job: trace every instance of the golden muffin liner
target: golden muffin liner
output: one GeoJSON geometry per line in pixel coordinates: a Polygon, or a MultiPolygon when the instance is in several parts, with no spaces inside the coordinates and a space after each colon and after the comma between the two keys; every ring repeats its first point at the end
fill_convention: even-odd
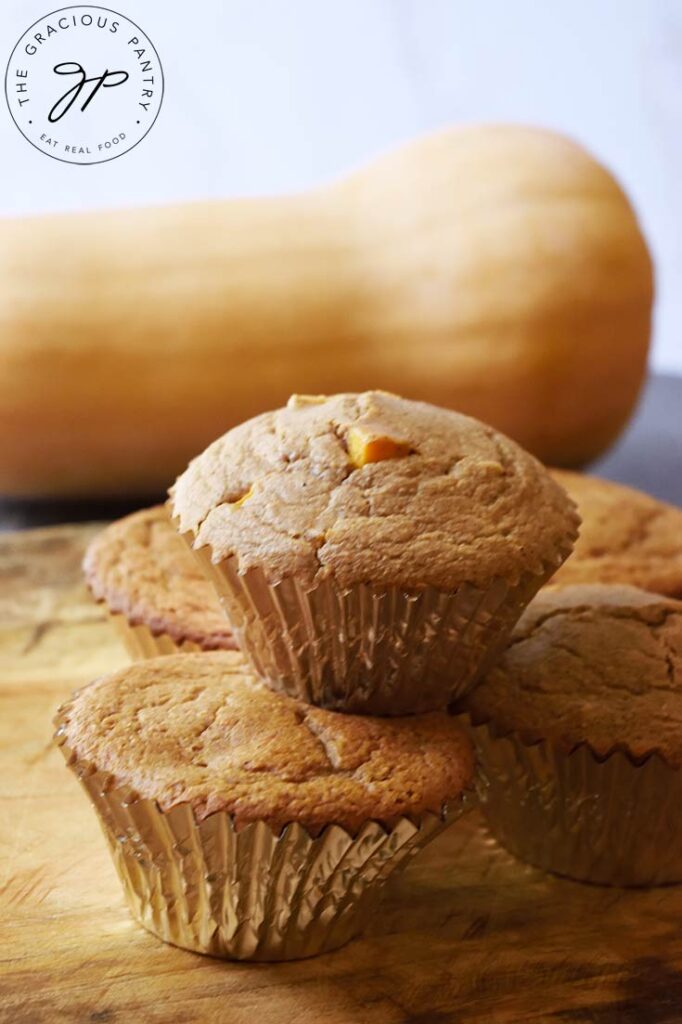
{"type": "Polygon", "coordinates": [[[598,756],[587,743],[566,754],[549,741],[526,743],[516,734],[498,735],[489,723],[470,728],[484,775],[478,792],[487,824],[494,837],[515,856],[541,869],[582,881],[617,886],[651,886],[682,881],[682,771],[671,768],[656,752],[636,761],[625,749],[615,749],[605,757],[598,756]]]}
{"type": "Polygon", "coordinates": [[[292,577],[271,585],[259,567],[240,574],[234,556],[215,564],[207,546],[192,551],[216,587],[227,614],[237,643],[256,671],[271,687],[310,704],[335,710],[376,715],[402,715],[442,709],[469,690],[506,646],[508,636],[527,604],[557,568],[558,560],[512,582],[497,578],[483,588],[466,583],[451,592],[428,587],[413,594],[396,588],[382,588],[361,584],[342,589],[328,579],[308,590],[292,577]]]}
{"type": "Polygon", "coordinates": [[[147,625],[130,623],[124,614],[108,611],[108,616],[133,661],[141,661],[162,655],[181,653],[199,652],[203,650],[202,646],[190,640],[177,641],[167,633],[154,634],[147,625]]]}
{"type": "Polygon", "coordinates": [[[189,803],[164,813],[154,801],[145,799],[87,761],[79,758],[65,743],[64,716],[69,704],[60,708],[55,719],[56,736],[69,768],[76,774],[95,807],[133,918],[160,939],[195,952],[229,959],[269,961],[299,959],[331,951],[360,933],[373,912],[384,882],[471,806],[473,796],[469,792],[437,814],[424,814],[417,823],[403,816],[391,829],[370,820],[354,835],[333,824],[315,836],[295,822],[286,826],[278,836],[262,820],[237,830],[229,813],[219,811],[198,822],[189,803]]]}

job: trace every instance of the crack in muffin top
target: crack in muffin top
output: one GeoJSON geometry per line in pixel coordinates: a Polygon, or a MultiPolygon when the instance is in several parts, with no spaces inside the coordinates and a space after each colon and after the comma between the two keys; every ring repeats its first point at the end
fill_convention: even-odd
{"type": "Polygon", "coordinates": [[[428,586],[449,590],[464,582],[487,584],[498,576],[514,584],[524,572],[543,573],[562,562],[571,549],[579,521],[572,501],[535,458],[492,428],[464,415],[379,391],[331,396],[293,396],[285,408],[262,414],[229,431],[194,460],[171,488],[171,509],[181,532],[192,535],[195,547],[208,546],[215,563],[234,555],[241,573],[259,566],[272,584],[291,575],[310,585],[331,576],[341,586],[363,583],[418,589],[428,586]]]}
{"type": "Polygon", "coordinates": [[[660,501],[640,491],[610,481],[562,470],[550,470],[553,476],[576,502],[582,520],[580,534],[572,554],[551,580],[552,584],[571,584],[595,582],[630,584],[672,597],[682,598],[682,509],[660,501]]]}
{"type": "Polygon", "coordinates": [[[147,626],[154,635],[167,634],[176,642],[192,641],[206,650],[236,648],[229,623],[212,586],[197,566],[195,560],[183,539],[178,536],[165,507],[155,506],[134,513],[109,525],[91,542],[85,554],[83,569],[89,587],[95,599],[105,602],[110,611],[124,615],[130,624],[147,626]]]}
{"type": "Polygon", "coordinates": [[[446,713],[432,713],[399,719],[352,716],[319,709],[271,691],[247,671],[236,654],[227,652],[171,655],[142,662],[96,681],[77,693],[61,712],[59,736],[78,757],[113,775],[119,785],[131,786],[142,797],[155,800],[164,811],[188,802],[199,820],[219,810],[232,814],[238,827],[263,819],[276,831],[295,821],[314,832],[335,823],[354,833],[368,820],[377,820],[390,827],[404,815],[417,821],[426,812],[438,813],[472,784],[474,767],[472,747],[460,725],[446,713]]]}
{"type": "Polygon", "coordinates": [[[517,625],[505,654],[480,684],[458,704],[458,710],[467,711],[475,725],[489,722],[497,735],[516,733],[527,743],[548,739],[567,752],[586,742],[601,757],[616,749],[625,749],[638,760],[656,751],[673,768],[682,768],[682,602],[626,585],[590,584],[545,588],[531,603],[517,625]]]}

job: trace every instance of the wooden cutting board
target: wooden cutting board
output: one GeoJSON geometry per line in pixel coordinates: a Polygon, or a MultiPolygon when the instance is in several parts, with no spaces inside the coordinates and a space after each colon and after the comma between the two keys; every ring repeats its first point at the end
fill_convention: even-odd
{"type": "Polygon", "coordinates": [[[520,1021],[607,1024],[665,1024],[682,1021],[682,887],[627,892],[586,886],[546,876],[517,862],[487,838],[475,813],[446,833],[389,886],[370,934],[339,951],[314,960],[278,965],[247,965],[216,961],[166,946],[134,924],[128,915],[105,844],[87,800],[51,742],[51,717],[58,704],[74,689],[101,673],[125,664],[126,656],[99,609],[89,602],[78,573],[83,550],[96,527],[64,527],[0,536],[0,1022],[114,1022],[310,1024],[516,1024],[520,1021]]]}

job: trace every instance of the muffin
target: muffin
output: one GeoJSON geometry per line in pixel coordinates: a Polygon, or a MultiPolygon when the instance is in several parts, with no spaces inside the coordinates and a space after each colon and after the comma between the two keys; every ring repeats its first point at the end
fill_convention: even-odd
{"type": "Polygon", "coordinates": [[[236,645],[225,613],[216,595],[214,587],[208,582],[171,523],[166,509],[161,506],[142,510],[113,523],[102,531],[88,547],[83,564],[87,584],[95,599],[105,604],[133,660],[184,651],[235,649],[236,645]]]}
{"type": "Polygon", "coordinates": [[[579,522],[572,502],[538,462],[510,440],[472,418],[382,392],[331,396],[292,396],[286,408],[261,415],[228,432],[191,463],[171,491],[171,509],[176,522],[219,589],[240,647],[269,685],[313,704],[346,711],[391,715],[439,709],[468,688],[496,656],[525,605],[569,553],[579,522]]]}
{"type": "Polygon", "coordinates": [[[459,707],[469,714],[487,786],[481,789],[485,812],[492,834],[514,854],[536,866],[581,880],[616,885],[651,885],[682,880],[682,603],[625,585],[588,584],[544,589],[520,619],[504,657],[459,707]]]}
{"type": "Polygon", "coordinates": [[[447,714],[434,713],[405,720],[346,716],[318,709],[272,691],[243,670],[235,654],[215,652],[167,656],[138,663],[81,689],[56,715],[57,737],[70,767],[80,778],[97,811],[133,915],[143,925],[164,940],[195,951],[229,958],[273,960],[310,956],[340,946],[361,929],[386,878],[463,811],[473,775],[473,748],[460,726],[447,714]]]}
{"type": "Polygon", "coordinates": [[[580,534],[573,553],[552,580],[553,584],[573,584],[595,582],[630,584],[673,597],[682,598],[682,509],[659,501],[640,491],[604,480],[566,471],[551,470],[552,475],[565,489],[577,504],[582,520],[580,534]]]}

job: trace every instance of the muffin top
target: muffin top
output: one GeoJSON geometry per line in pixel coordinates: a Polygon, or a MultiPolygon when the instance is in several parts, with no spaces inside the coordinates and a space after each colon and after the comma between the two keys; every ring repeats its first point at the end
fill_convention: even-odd
{"type": "Polygon", "coordinates": [[[110,610],[125,615],[132,625],[146,625],[154,634],[167,633],[178,643],[188,639],[206,650],[236,648],[229,624],[212,586],[203,576],[186,544],[177,534],[164,507],[153,507],[132,514],[108,526],[93,540],[86,552],[83,567],[87,582],[95,598],[105,601],[110,610]]]}
{"type": "Polygon", "coordinates": [[[627,583],[670,596],[682,598],[682,509],[659,501],[640,491],[604,480],[566,471],[551,470],[552,474],[577,504],[582,520],[580,535],[572,554],[553,579],[551,583],[614,582],[627,583]]]}
{"type": "Polygon", "coordinates": [[[209,545],[214,562],[235,555],[240,572],[259,566],[271,583],[292,575],[310,586],[330,575],[342,586],[362,582],[416,589],[427,586],[448,590],[461,583],[486,584],[498,576],[513,583],[525,572],[547,572],[547,565],[558,566],[570,550],[579,522],[572,502],[536,459],[492,428],[460,414],[379,391],[331,396],[292,396],[286,407],[251,419],[225,434],[194,460],[172,488],[171,505],[180,530],[193,536],[196,547],[209,545]]]}
{"type": "Polygon", "coordinates": [[[599,756],[605,756],[614,748],[625,748],[637,759],[656,751],[674,768],[682,767],[682,603],[626,585],[587,584],[546,588],[541,591],[521,617],[503,659],[460,704],[476,724],[490,721],[496,734],[518,733],[526,743],[547,738],[568,752],[586,741],[599,756]]]}
{"type": "Polygon", "coordinates": [[[234,816],[237,827],[262,819],[277,831],[289,822],[297,822],[314,832],[333,822],[354,833],[370,818],[390,825],[402,816],[417,817],[428,811],[439,813],[446,802],[456,800],[472,782],[473,758],[470,743],[458,724],[444,712],[401,719],[384,719],[346,715],[321,710],[271,691],[247,672],[235,653],[215,652],[171,656],[144,661],[99,680],[78,692],[62,711],[58,738],[78,755],[166,810],[190,802],[198,819],[223,810],[234,816]]]}

